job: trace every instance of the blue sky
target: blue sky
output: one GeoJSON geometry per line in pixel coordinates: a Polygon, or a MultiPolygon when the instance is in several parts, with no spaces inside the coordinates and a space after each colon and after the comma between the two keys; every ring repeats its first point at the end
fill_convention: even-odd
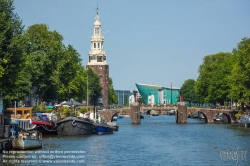
{"type": "Polygon", "coordinates": [[[90,49],[90,37],[93,33],[93,24],[95,20],[96,12],[95,10],[98,3],[100,21],[102,24],[102,30],[104,38],[104,47],[107,57],[107,61],[110,67],[110,76],[113,80],[113,85],[116,90],[132,90],[136,89],[135,83],[154,84],[162,86],[170,86],[171,79],[174,87],[181,87],[185,80],[190,79],[197,79],[198,75],[198,69],[202,62],[204,56],[220,52],[231,52],[237,45],[243,37],[250,37],[250,0],[244,0],[159,0],[155,1],[151,0],[14,0],[15,11],[23,21],[25,28],[37,23],[44,23],[48,25],[50,29],[58,31],[64,38],[64,45],[72,44],[81,56],[83,65],[87,65],[88,53],[90,49]]]}

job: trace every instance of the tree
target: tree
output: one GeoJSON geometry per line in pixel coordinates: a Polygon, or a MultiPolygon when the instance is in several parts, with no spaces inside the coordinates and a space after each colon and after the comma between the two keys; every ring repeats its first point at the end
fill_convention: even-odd
{"type": "Polygon", "coordinates": [[[30,90],[31,85],[30,80],[29,74],[27,74],[25,69],[26,63],[25,65],[26,56],[25,45],[25,41],[22,35],[23,29],[24,27],[18,15],[13,12],[14,10],[13,0],[0,0],[0,91],[4,91],[4,98],[8,100],[23,99],[26,97],[30,90]]]}
{"type": "Polygon", "coordinates": [[[199,75],[195,84],[195,91],[201,102],[209,102],[214,103],[218,102],[222,104],[223,106],[224,100],[228,100],[230,88],[229,90],[228,76],[231,74],[231,69],[232,67],[231,62],[232,54],[230,53],[225,53],[221,52],[216,54],[205,56],[203,60],[203,64],[199,66],[199,75]]]}
{"type": "Polygon", "coordinates": [[[27,68],[30,72],[32,79],[32,86],[37,88],[36,92],[38,95],[40,100],[44,101],[51,100],[57,97],[57,88],[61,84],[60,77],[61,71],[63,70],[60,65],[62,64],[61,61],[63,60],[65,52],[65,47],[62,42],[63,38],[58,32],[54,31],[50,31],[47,25],[43,24],[36,24],[31,26],[25,31],[24,35],[26,39],[27,43],[27,52],[28,56],[27,63],[27,68]]]}
{"type": "Polygon", "coordinates": [[[94,72],[91,68],[87,68],[89,69],[85,70],[84,76],[86,81],[86,86],[88,81],[88,95],[90,104],[95,105],[97,105],[98,99],[101,95],[101,92],[102,88],[100,84],[100,80],[98,76],[94,72]]]}
{"type": "Polygon", "coordinates": [[[191,103],[196,103],[198,102],[194,87],[195,83],[195,80],[193,79],[189,79],[185,81],[180,89],[181,92],[182,90],[183,94],[183,100],[189,103],[190,107],[191,105],[191,103]]]}
{"type": "Polygon", "coordinates": [[[109,77],[108,93],[108,103],[109,105],[118,104],[118,99],[113,87],[113,83],[112,78],[109,77]]]}
{"type": "Polygon", "coordinates": [[[86,98],[86,91],[87,93],[86,84],[86,80],[84,76],[84,67],[80,64],[81,61],[79,53],[72,47],[74,46],[69,45],[66,49],[62,56],[61,60],[58,63],[58,68],[59,74],[60,84],[58,87],[59,99],[68,100],[71,98],[73,98],[79,101],[81,101],[86,98]]]}
{"type": "Polygon", "coordinates": [[[230,89],[230,96],[235,100],[239,102],[243,105],[249,102],[250,94],[250,38],[243,38],[237,45],[237,47],[233,51],[234,58],[233,59],[234,63],[231,76],[229,76],[230,89]]]}

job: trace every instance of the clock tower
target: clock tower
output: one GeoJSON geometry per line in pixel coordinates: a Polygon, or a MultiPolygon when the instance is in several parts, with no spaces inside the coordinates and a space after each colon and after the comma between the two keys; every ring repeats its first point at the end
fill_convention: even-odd
{"type": "Polygon", "coordinates": [[[87,69],[90,68],[98,75],[100,80],[100,84],[102,88],[102,94],[98,99],[98,104],[100,104],[104,106],[107,106],[108,104],[108,93],[109,73],[109,66],[106,61],[106,54],[104,50],[103,43],[104,45],[104,38],[101,34],[101,24],[99,20],[98,11],[98,7],[97,10],[94,25],[94,32],[91,38],[91,47],[88,56],[88,63],[86,67],[87,69]]]}

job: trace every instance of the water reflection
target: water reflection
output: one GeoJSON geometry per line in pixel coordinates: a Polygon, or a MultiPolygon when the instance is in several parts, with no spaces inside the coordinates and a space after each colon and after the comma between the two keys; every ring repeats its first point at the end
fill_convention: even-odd
{"type": "MultiPolygon", "coordinates": [[[[250,139],[250,129],[242,128],[228,124],[204,124],[203,120],[195,119],[188,119],[188,124],[175,124],[175,116],[154,116],[156,117],[145,118],[140,125],[130,125],[130,118],[124,118],[117,121],[119,125],[119,131],[109,135],[99,135],[59,136],[45,136],[43,139],[44,145],[42,150],[47,151],[54,151],[58,150],[63,151],[73,151],[80,150],[85,151],[84,156],[85,164],[88,165],[235,165],[235,160],[225,160],[220,158],[220,153],[227,151],[234,150],[238,147],[242,150],[246,150],[250,153],[249,137],[250,139]]],[[[248,152],[246,158],[247,157],[248,161],[239,161],[237,165],[249,165],[250,157],[248,152]]],[[[54,161],[58,159],[42,159],[54,161]]],[[[44,163],[43,165],[52,165],[44,163]]]]}

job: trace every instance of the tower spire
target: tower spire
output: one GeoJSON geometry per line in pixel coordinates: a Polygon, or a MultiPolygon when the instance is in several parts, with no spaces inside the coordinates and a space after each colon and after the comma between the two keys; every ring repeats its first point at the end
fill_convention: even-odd
{"type": "Polygon", "coordinates": [[[99,10],[98,5],[97,3],[96,13],[98,16],[98,8],[99,10]]]}

